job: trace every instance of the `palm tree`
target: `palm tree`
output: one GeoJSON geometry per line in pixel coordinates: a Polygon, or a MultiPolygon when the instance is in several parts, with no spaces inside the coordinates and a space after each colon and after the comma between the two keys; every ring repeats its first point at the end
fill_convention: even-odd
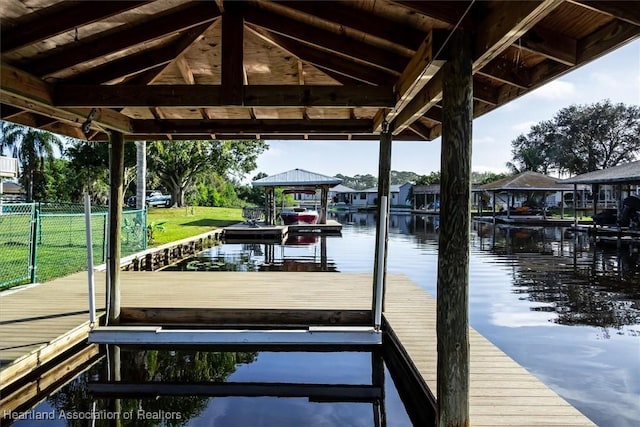
{"type": "Polygon", "coordinates": [[[21,138],[21,136],[24,131],[24,127],[10,122],[0,121],[0,155],[7,154],[11,156],[15,156],[17,151],[17,146],[21,138]]]}
{"type": "Polygon", "coordinates": [[[21,180],[27,191],[27,201],[32,201],[34,193],[34,182],[38,171],[43,172],[45,161],[47,159],[52,159],[54,155],[54,146],[62,151],[62,141],[52,133],[19,125],[3,122],[2,127],[1,150],[9,149],[18,157],[22,169],[21,180]]]}

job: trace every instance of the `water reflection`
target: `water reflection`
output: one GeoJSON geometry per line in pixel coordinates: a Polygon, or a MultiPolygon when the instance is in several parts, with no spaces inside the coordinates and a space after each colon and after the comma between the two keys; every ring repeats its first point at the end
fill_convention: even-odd
{"type": "Polygon", "coordinates": [[[226,244],[210,248],[193,257],[181,261],[176,264],[166,267],[165,270],[174,271],[284,271],[290,272],[297,271],[314,271],[337,271],[336,263],[327,256],[327,239],[338,238],[340,236],[329,236],[312,233],[304,234],[290,234],[282,245],[267,243],[226,244]]]}
{"type": "Polygon", "coordinates": [[[512,262],[512,292],[529,301],[541,304],[530,307],[530,311],[550,313],[549,321],[564,325],[585,325],[600,328],[604,338],[610,337],[609,327],[623,334],[623,326],[640,324],[640,254],[631,247],[618,250],[594,245],[586,234],[573,234],[559,227],[517,227],[484,223],[474,223],[475,244],[482,251],[490,251],[501,259],[512,262]]]}
{"type": "Polygon", "coordinates": [[[28,426],[199,426],[212,425],[245,426],[310,426],[343,425],[368,427],[430,425],[422,416],[433,417],[433,410],[408,413],[400,399],[390,372],[382,357],[382,350],[366,351],[324,351],[319,353],[307,351],[276,352],[272,351],[220,351],[185,349],[173,350],[110,346],[101,348],[101,356],[89,368],[33,409],[25,408],[5,408],[3,425],[28,426]]]}

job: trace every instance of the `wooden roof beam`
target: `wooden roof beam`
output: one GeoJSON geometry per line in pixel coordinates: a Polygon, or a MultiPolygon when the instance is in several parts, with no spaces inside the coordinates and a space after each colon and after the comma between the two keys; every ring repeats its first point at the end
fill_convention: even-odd
{"type": "MultiPolygon", "coordinates": [[[[36,77],[9,65],[2,64],[0,70],[0,102],[47,116],[62,121],[81,124],[85,122],[91,109],[87,108],[70,109],[60,108],[53,104],[53,89],[49,84],[36,77]]],[[[132,130],[130,118],[110,109],[98,109],[92,121],[93,127],[116,130],[128,134],[132,130]]]]}
{"type": "Polygon", "coordinates": [[[399,73],[406,62],[406,58],[393,53],[362,42],[293,20],[289,18],[272,13],[266,10],[260,10],[256,8],[247,8],[245,12],[245,19],[253,24],[269,31],[313,46],[318,49],[335,53],[360,62],[364,62],[373,67],[382,69],[392,73],[399,73]]]}
{"type": "Polygon", "coordinates": [[[620,20],[613,20],[613,21],[586,37],[578,41],[577,52],[577,64],[580,65],[595,59],[607,53],[616,46],[620,46],[637,38],[640,36],[640,27],[620,20]]]}
{"type": "Polygon", "coordinates": [[[395,119],[396,123],[393,129],[394,135],[400,133],[419,118],[427,111],[433,107],[442,100],[443,72],[441,68],[429,81],[412,99],[398,115],[395,119]]]}
{"type": "Polygon", "coordinates": [[[243,64],[244,44],[244,2],[235,1],[225,3],[222,18],[221,36],[222,40],[221,51],[221,99],[224,105],[242,105],[243,97],[243,72],[244,68],[243,64]]]}
{"type": "Polygon", "coordinates": [[[68,83],[81,84],[98,84],[105,83],[154,68],[171,63],[174,59],[191,46],[211,24],[208,22],[188,30],[176,41],[168,46],[144,51],[119,59],[112,61],[100,66],[96,67],[73,78],[64,81],[68,83]]]}
{"type": "Polygon", "coordinates": [[[480,70],[478,70],[476,74],[489,78],[489,79],[520,88],[525,89],[529,88],[532,85],[531,80],[528,74],[529,70],[523,67],[517,68],[513,62],[505,58],[498,58],[480,70]]]}
{"type": "Polygon", "coordinates": [[[571,66],[576,65],[577,57],[577,40],[566,36],[555,31],[537,26],[522,36],[514,47],[522,48],[529,51],[539,54],[560,63],[571,66]]]}
{"type": "Polygon", "coordinates": [[[7,31],[3,31],[0,40],[1,50],[5,53],[55,36],[78,27],[83,26],[140,6],[144,5],[147,1],[126,1],[98,1],[64,2],[54,5],[31,14],[26,15],[7,31]]]}
{"type": "MultiPolygon", "coordinates": [[[[426,16],[451,25],[455,25],[463,15],[467,8],[470,2],[466,0],[464,1],[426,1],[404,0],[393,0],[393,2],[426,16]]],[[[463,28],[472,28],[471,18],[468,15],[459,25],[463,28]]]]}
{"type": "Polygon", "coordinates": [[[551,12],[562,4],[562,1],[552,0],[539,1],[489,2],[490,3],[481,2],[476,10],[480,16],[477,22],[474,40],[475,46],[475,53],[473,65],[473,72],[480,70],[520,38],[551,12]]]}
{"type": "Polygon", "coordinates": [[[28,113],[25,110],[11,106],[11,105],[4,104],[0,104],[0,119],[3,120],[9,120],[14,117],[23,114],[28,113]]]}
{"type": "MultiPolygon", "coordinates": [[[[111,108],[142,107],[216,107],[229,105],[223,100],[223,87],[219,85],[146,85],[142,86],[124,85],[76,85],[58,84],[55,88],[54,105],[61,107],[107,107],[111,108]]],[[[320,86],[274,85],[254,85],[245,87],[243,97],[237,105],[252,107],[389,107],[394,105],[395,97],[391,86],[340,86],[336,85],[320,86]]]]}
{"type": "Polygon", "coordinates": [[[433,130],[418,121],[417,121],[408,126],[408,130],[413,132],[424,140],[429,141],[435,139],[433,136],[433,130]]]}
{"type": "Polygon", "coordinates": [[[296,119],[264,119],[260,120],[242,119],[208,120],[153,120],[139,119],[133,121],[133,131],[128,133],[132,135],[140,134],[157,135],[176,134],[208,135],[213,134],[293,134],[316,133],[334,134],[365,133],[371,133],[372,120],[362,119],[355,120],[333,119],[312,120],[296,119]]]}
{"type": "MultiPolygon", "coordinates": [[[[558,6],[562,3],[554,0],[545,0],[541,2],[504,2],[482,3],[474,5],[470,13],[477,17],[475,33],[475,53],[472,71],[477,72],[488,64],[558,6]]],[[[424,86],[417,95],[413,96],[409,107],[406,101],[403,106],[402,97],[395,109],[395,115],[400,116],[394,119],[394,113],[387,114],[381,111],[374,120],[374,124],[376,132],[380,131],[382,120],[395,119],[394,133],[403,131],[407,126],[415,121],[435,103],[441,99],[442,84],[441,80],[428,87],[424,86]],[[426,103],[421,106],[420,102],[426,103]]],[[[426,55],[421,60],[419,51],[405,71],[409,70],[415,58],[419,60],[419,64],[431,64],[426,55]]],[[[398,83],[396,87],[397,95],[401,97],[405,94],[398,88],[402,87],[398,83]]],[[[438,67],[433,67],[431,75],[436,76],[438,67]]],[[[437,53],[439,49],[435,51],[432,46],[432,54],[437,53]]],[[[426,69],[421,75],[429,74],[426,69]]],[[[419,83],[413,85],[420,87],[419,83]]]]}
{"type": "Polygon", "coordinates": [[[336,14],[333,8],[327,7],[326,1],[279,1],[279,5],[304,13],[319,19],[346,27],[365,33],[383,40],[387,40],[400,46],[413,50],[417,49],[426,35],[422,32],[408,26],[394,23],[389,20],[359,9],[346,7],[340,9],[340,13],[336,14]]]}
{"type": "MultiPolygon", "coordinates": [[[[437,41],[434,49],[434,32],[432,31],[427,36],[394,85],[397,99],[395,106],[390,110],[380,110],[374,119],[374,132],[381,132],[383,121],[391,121],[400,113],[414,96],[417,91],[424,87],[427,83],[437,72],[444,63],[444,61],[435,59],[434,56],[438,50],[437,41]]],[[[395,129],[399,134],[406,126],[399,130],[395,129]]]]}
{"type": "Polygon", "coordinates": [[[276,34],[271,33],[265,30],[249,27],[253,33],[266,40],[291,54],[304,62],[311,64],[322,70],[327,70],[359,81],[366,84],[373,85],[386,85],[393,84],[395,79],[394,75],[386,73],[382,70],[370,67],[365,64],[359,64],[344,58],[333,55],[328,55],[327,52],[276,34]]]}
{"type": "Polygon", "coordinates": [[[89,61],[130,47],[139,44],[155,40],[170,34],[177,33],[214,20],[219,14],[216,7],[208,2],[196,2],[193,6],[176,10],[144,22],[134,26],[120,26],[111,30],[99,33],[92,37],[78,41],[69,46],[62,46],[54,50],[52,55],[42,56],[25,66],[33,74],[39,76],[47,76],[81,63],[89,61]]]}

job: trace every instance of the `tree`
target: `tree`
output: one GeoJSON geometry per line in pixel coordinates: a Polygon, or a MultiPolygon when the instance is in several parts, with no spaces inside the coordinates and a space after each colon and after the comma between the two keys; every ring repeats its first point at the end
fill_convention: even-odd
{"type": "Polygon", "coordinates": [[[512,147],[513,162],[508,162],[507,166],[515,175],[526,171],[531,171],[546,174],[550,171],[551,166],[557,164],[555,160],[555,148],[556,143],[555,124],[551,121],[543,121],[538,124],[533,126],[527,136],[521,135],[516,138],[512,143],[512,147]]]}
{"type": "Polygon", "coordinates": [[[579,174],[608,168],[635,160],[640,151],[640,106],[626,106],[621,103],[614,105],[608,99],[600,103],[584,106],[572,106],[559,111],[555,117],[555,121],[558,146],[560,150],[557,154],[558,162],[562,168],[573,174],[579,174]]]}
{"type": "Polygon", "coordinates": [[[513,161],[506,164],[515,174],[528,170],[547,174],[554,170],[561,173],[579,174],[607,168],[635,160],[640,152],[640,106],[626,106],[621,103],[613,105],[608,99],[600,103],[579,106],[575,105],[562,109],[549,121],[544,121],[532,127],[527,135],[521,135],[512,141],[513,161]]]}
{"type": "Polygon", "coordinates": [[[44,172],[45,165],[45,161],[53,159],[54,155],[54,148],[62,149],[62,141],[52,133],[19,125],[3,122],[1,131],[2,135],[0,148],[0,152],[7,150],[12,152],[18,158],[21,165],[21,172],[20,181],[26,190],[28,202],[34,200],[34,183],[38,181],[42,189],[46,184],[46,176],[44,172]]]}
{"type": "Polygon", "coordinates": [[[149,167],[158,177],[161,184],[171,193],[173,202],[176,206],[183,206],[185,202],[185,192],[194,189],[198,178],[206,174],[212,174],[216,173],[221,176],[242,176],[255,168],[257,157],[268,147],[262,140],[233,141],[219,141],[154,141],[149,144],[149,167]]]}
{"type": "Polygon", "coordinates": [[[342,184],[346,186],[357,190],[361,190],[371,188],[377,186],[377,178],[369,174],[364,175],[356,174],[355,176],[351,177],[340,174],[336,174],[336,178],[342,179],[342,184]]]}
{"type": "MultiPolygon", "coordinates": [[[[71,190],[70,195],[72,200],[80,201],[85,191],[90,195],[93,202],[103,204],[108,200],[109,192],[109,143],[78,140],[73,140],[64,153],[69,159],[69,169],[73,175],[75,184],[71,190]]],[[[135,179],[135,173],[136,157],[135,146],[133,142],[125,142],[125,175],[124,184],[125,192],[135,179]]]]}

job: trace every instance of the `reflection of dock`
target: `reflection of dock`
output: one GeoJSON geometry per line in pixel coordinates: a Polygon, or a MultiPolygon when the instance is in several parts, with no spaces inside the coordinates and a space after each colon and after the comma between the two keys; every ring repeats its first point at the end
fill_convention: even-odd
{"type": "MultiPolygon", "coordinates": [[[[261,272],[257,273],[214,272],[125,272],[121,272],[122,292],[121,323],[135,329],[146,334],[152,324],[156,336],[180,332],[163,326],[177,325],[180,319],[161,314],[169,309],[180,308],[195,317],[198,325],[225,326],[214,322],[225,310],[232,309],[247,313],[244,320],[259,323],[265,320],[251,310],[282,310],[281,316],[271,317],[271,321],[293,324],[291,310],[322,310],[359,316],[361,325],[370,319],[372,279],[370,274],[261,272]],[[148,316],[142,323],[132,317],[142,311],[148,316]]],[[[471,346],[470,407],[471,421],[475,426],[516,425],[593,425],[588,419],[474,330],[469,329],[471,346]]],[[[16,373],[27,373],[44,362],[39,359],[29,359],[27,353],[40,354],[57,338],[60,343],[67,333],[50,327],[54,321],[68,314],[85,311],[87,302],[86,273],[80,273],[3,297],[0,315],[0,342],[11,342],[11,348],[4,348],[0,353],[4,362],[14,362],[3,369],[3,388],[10,378],[4,375],[10,368],[16,373]]],[[[435,393],[437,352],[435,319],[436,304],[434,299],[404,276],[388,274],[387,302],[384,314],[384,340],[402,350],[401,360],[406,368],[401,382],[411,382],[435,393]]],[[[97,301],[104,301],[104,275],[96,276],[97,301]]],[[[304,316],[295,323],[306,323],[310,319],[304,316]]],[[[100,326],[106,334],[116,332],[100,326]]],[[[416,387],[414,395],[423,396],[416,387]]],[[[421,397],[425,405],[429,405],[427,398],[421,397]]],[[[64,348],[60,347],[54,352],[60,354],[64,348]]]]}
{"type": "MultiPolygon", "coordinates": [[[[508,217],[504,215],[496,215],[495,217],[491,216],[474,217],[474,220],[485,222],[493,222],[502,224],[517,225],[527,225],[550,226],[564,226],[568,227],[573,225],[576,221],[572,218],[567,218],[563,219],[559,218],[547,218],[537,215],[512,215],[508,217]]],[[[578,224],[591,224],[592,220],[580,220],[578,224]]]]}
{"type": "Polygon", "coordinates": [[[239,223],[224,228],[222,232],[222,239],[228,242],[248,242],[252,240],[266,240],[278,242],[282,241],[287,237],[289,233],[309,233],[336,234],[341,232],[342,226],[340,223],[334,220],[327,220],[327,224],[306,224],[284,225],[269,225],[262,223],[239,223]]]}

